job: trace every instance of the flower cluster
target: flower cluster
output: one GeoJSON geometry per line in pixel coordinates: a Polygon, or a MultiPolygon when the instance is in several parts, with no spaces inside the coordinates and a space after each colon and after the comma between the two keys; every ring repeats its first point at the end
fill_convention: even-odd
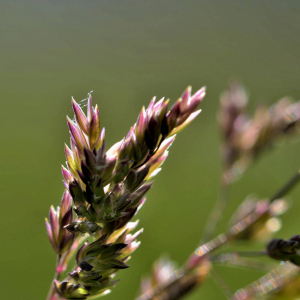
{"type": "Polygon", "coordinates": [[[100,128],[99,110],[97,105],[93,108],[91,94],[87,100],[87,116],[73,98],[72,103],[75,116],[75,120],[67,119],[71,140],[70,148],[65,146],[67,167],[62,167],[62,172],[66,189],[61,205],[56,211],[51,206],[50,213],[50,222],[46,221],[48,235],[52,245],[58,256],[59,275],[65,269],[71,255],[75,251],[81,240],[89,236],[94,237],[94,242],[90,243],[86,241],[76,253],[76,265],[65,280],[60,282],[56,276],[53,292],[66,299],[84,299],[88,297],[107,293],[111,287],[118,282],[112,279],[117,270],[129,267],[127,263],[132,253],[140,244],[136,240],[142,230],[131,234],[138,222],[130,222],[138,210],[145,201],[145,194],[153,185],[147,181],[154,177],[159,171],[161,166],[168,154],[167,150],[174,140],[175,134],[187,126],[201,112],[195,110],[206,94],[204,87],[192,95],[190,86],[168,112],[168,100],[161,99],[157,103],[153,97],[147,109],[143,108],[136,122],[129,131],[126,137],[106,151],[105,138],[105,130],[100,128]],[[72,216],[75,211],[76,217],[72,216]]]}
{"type": "Polygon", "coordinates": [[[242,85],[234,81],[225,93],[221,96],[220,103],[220,109],[218,119],[223,140],[222,151],[224,163],[224,176],[225,182],[229,183],[237,179],[256,157],[266,148],[272,145],[277,139],[293,132],[299,127],[300,119],[300,102],[293,103],[290,99],[286,98],[281,99],[275,104],[269,108],[264,106],[257,107],[252,117],[248,115],[246,111],[248,99],[247,95],[242,85]]]}

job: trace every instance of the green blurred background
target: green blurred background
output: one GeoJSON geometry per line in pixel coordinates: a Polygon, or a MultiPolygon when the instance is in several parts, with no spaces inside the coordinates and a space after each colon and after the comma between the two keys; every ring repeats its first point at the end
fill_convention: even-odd
{"type": "MultiPolygon", "coordinates": [[[[260,101],[271,104],[286,94],[298,99],[300,95],[299,77],[300,73],[300,4],[298,0],[240,1],[228,0],[170,1],[96,0],[83,1],[31,0],[24,1],[0,0],[0,41],[1,156],[1,227],[0,274],[1,299],[24,299],[37,300],[44,299],[53,276],[55,256],[47,237],[44,222],[51,204],[58,205],[64,190],[59,166],[65,162],[63,146],[69,139],[65,116],[73,116],[70,101],[73,95],[77,101],[85,98],[89,91],[94,90],[93,98],[100,108],[102,126],[106,127],[107,145],[111,145],[123,137],[135,121],[142,106],[148,104],[153,95],[170,97],[172,104],[190,83],[195,90],[207,84],[207,95],[201,107],[203,111],[196,121],[178,136],[160,173],[144,207],[139,213],[140,226],[146,228],[141,238],[142,244],[131,260],[129,269],[119,272],[120,283],[106,299],[134,299],[142,275],[147,274],[153,262],[162,253],[169,253],[171,258],[182,264],[199,241],[206,219],[218,195],[217,187],[220,167],[218,131],[215,118],[218,107],[218,97],[231,79],[241,79],[250,93],[250,110],[260,101]]],[[[226,225],[230,216],[241,200],[251,193],[256,193],[262,197],[268,197],[300,167],[298,138],[293,138],[279,148],[267,153],[232,189],[232,201],[225,212],[219,231],[226,225]]],[[[282,218],[284,226],[279,236],[287,238],[299,232],[299,186],[291,194],[295,208],[282,218]]],[[[219,267],[219,271],[234,291],[262,274],[258,272],[230,269],[219,267]]],[[[226,299],[213,280],[208,280],[202,287],[185,299],[226,299]]]]}

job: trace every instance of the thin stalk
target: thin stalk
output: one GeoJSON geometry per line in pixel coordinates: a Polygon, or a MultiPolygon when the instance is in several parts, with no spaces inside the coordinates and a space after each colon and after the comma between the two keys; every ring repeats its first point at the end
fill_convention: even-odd
{"type": "Polygon", "coordinates": [[[206,223],[204,231],[202,237],[200,244],[201,243],[211,240],[222,217],[223,213],[229,202],[229,185],[225,183],[222,179],[224,177],[221,177],[219,191],[219,197],[206,223]]]}
{"type": "Polygon", "coordinates": [[[213,281],[221,288],[221,290],[228,300],[229,299],[230,299],[234,293],[233,292],[221,276],[213,269],[212,269],[211,273],[213,281]]]}
{"type": "Polygon", "coordinates": [[[59,278],[61,274],[62,273],[57,272],[57,267],[60,262],[61,256],[62,255],[57,255],[57,259],[56,263],[55,272],[54,278],[51,283],[48,294],[47,295],[46,300],[51,300],[53,296],[54,292],[54,288],[53,281],[55,280],[59,280],[59,278]]]}
{"type": "MultiPolygon", "coordinates": [[[[79,246],[80,245],[85,241],[87,237],[85,236],[80,237],[79,234],[77,238],[74,242],[73,245],[70,250],[66,253],[62,255],[57,255],[56,267],[55,268],[56,271],[53,280],[58,280],[60,279],[60,275],[64,272],[58,272],[57,270],[57,266],[60,265],[68,265],[69,262],[74,255],[79,246]]],[[[52,300],[52,299],[54,292],[54,288],[53,281],[52,281],[46,300],[52,300]]],[[[77,266],[73,267],[76,268],[77,266]]]]}
{"type": "Polygon", "coordinates": [[[282,186],[280,190],[275,193],[270,199],[270,202],[272,202],[276,200],[277,199],[279,199],[286,195],[289,191],[293,189],[300,179],[300,172],[298,171],[287,183],[282,186]]]}
{"type": "Polygon", "coordinates": [[[219,256],[220,255],[235,255],[239,257],[257,257],[266,255],[266,252],[264,251],[242,251],[238,252],[224,252],[218,255],[215,255],[213,258],[213,259],[219,256]]]}
{"type": "Polygon", "coordinates": [[[271,272],[269,271],[278,265],[276,264],[257,261],[243,257],[238,256],[236,253],[222,253],[224,254],[219,254],[214,256],[213,259],[213,263],[219,265],[227,267],[236,268],[251,269],[258,270],[262,272],[271,272]]]}

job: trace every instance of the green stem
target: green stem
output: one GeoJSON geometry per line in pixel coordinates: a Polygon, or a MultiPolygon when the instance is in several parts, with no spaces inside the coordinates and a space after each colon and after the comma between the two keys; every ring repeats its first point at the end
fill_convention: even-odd
{"type": "MultiPolygon", "coordinates": [[[[57,260],[55,269],[56,269],[55,275],[53,280],[60,280],[59,279],[62,273],[58,273],[57,270],[57,266],[60,265],[67,265],[70,260],[73,256],[80,245],[84,242],[87,237],[85,236],[82,237],[78,234],[71,248],[68,252],[61,255],[57,255],[57,260]]],[[[51,297],[53,297],[55,292],[54,289],[53,281],[52,282],[46,299],[47,300],[51,300],[51,297]]],[[[77,267],[77,265],[74,266],[77,267]]]]}
{"type": "Polygon", "coordinates": [[[51,300],[53,296],[55,291],[54,290],[54,286],[53,282],[55,280],[59,280],[59,276],[62,274],[57,272],[57,267],[60,262],[61,256],[59,255],[57,255],[57,258],[55,270],[56,270],[55,273],[53,281],[51,282],[50,288],[46,298],[46,300],[51,300]]]}
{"type": "Polygon", "coordinates": [[[212,278],[221,289],[223,293],[226,297],[228,299],[230,299],[232,297],[233,293],[227,284],[221,276],[213,269],[211,271],[212,278]]]}
{"type": "Polygon", "coordinates": [[[229,185],[225,184],[223,180],[221,179],[219,190],[219,197],[206,223],[202,238],[200,243],[205,242],[211,240],[222,217],[223,213],[229,202],[229,185]]]}
{"type": "Polygon", "coordinates": [[[218,259],[218,258],[223,256],[223,254],[226,258],[226,255],[234,256],[239,257],[254,257],[265,256],[266,254],[266,252],[264,251],[235,251],[233,252],[223,252],[220,254],[219,254],[212,256],[212,260],[218,259]]]}
{"type": "Polygon", "coordinates": [[[293,189],[300,179],[300,172],[298,171],[283,187],[270,198],[270,202],[272,202],[276,200],[277,199],[279,199],[286,195],[290,190],[292,190],[293,189]]]}
{"type": "Polygon", "coordinates": [[[234,253],[227,253],[214,255],[212,258],[213,263],[219,265],[234,268],[236,268],[253,269],[257,271],[258,270],[262,272],[271,272],[269,271],[278,265],[274,263],[269,263],[257,261],[252,259],[249,259],[245,257],[241,257],[237,255],[237,253],[232,252],[234,253]]]}

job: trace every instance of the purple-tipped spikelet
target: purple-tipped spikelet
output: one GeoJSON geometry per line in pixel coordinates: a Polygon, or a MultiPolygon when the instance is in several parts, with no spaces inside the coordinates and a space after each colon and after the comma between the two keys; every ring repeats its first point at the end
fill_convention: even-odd
{"type": "Polygon", "coordinates": [[[66,188],[60,208],[56,211],[51,207],[49,221],[46,220],[47,230],[50,242],[64,264],[68,262],[70,252],[74,251],[83,237],[94,236],[94,242],[90,243],[86,241],[76,253],[76,265],[63,282],[54,281],[54,290],[58,296],[67,299],[86,299],[91,296],[104,294],[118,282],[111,280],[117,270],[129,267],[127,263],[132,253],[140,245],[136,240],[142,230],[133,234],[129,233],[136,227],[137,223],[130,222],[132,218],[145,201],[145,195],[152,185],[146,181],[154,177],[159,171],[168,154],[168,150],[175,138],[175,134],[184,128],[199,114],[201,110],[194,111],[205,96],[205,87],[191,95],[191,87],[188,87],[169,112],[167,108],[169,100],[160,99],[157,103],[153,97],[147,109],[143,108],[136,122],[131,128],[125,138],[106,151],[105,138],[105,130],[100,128],[99,108],[92,106],[92,98],[89,94],[87,106],[87,116],[73,98],[72,105],[76,120],[67,119],[71,139],[70,148],[65,146],[67,167],[62,167],[62,172],[66,188]],[[73,219],[72,207],[78,217],[73,219]]]}
{"type": "Polygon", "coordinates": [[[61,254],[69,250],[73,243],[74,238],[74,234],[67,231],[64,227],[70,223],[73,219],[72,203],[72,199],[68,191],[66,190],[63,195],[60,207],[57,207],[56,211],[52,205],[49,212],[49,222],[46,218],[46,226],[49,239],[53,248],[57,254],[61,254]]]}

